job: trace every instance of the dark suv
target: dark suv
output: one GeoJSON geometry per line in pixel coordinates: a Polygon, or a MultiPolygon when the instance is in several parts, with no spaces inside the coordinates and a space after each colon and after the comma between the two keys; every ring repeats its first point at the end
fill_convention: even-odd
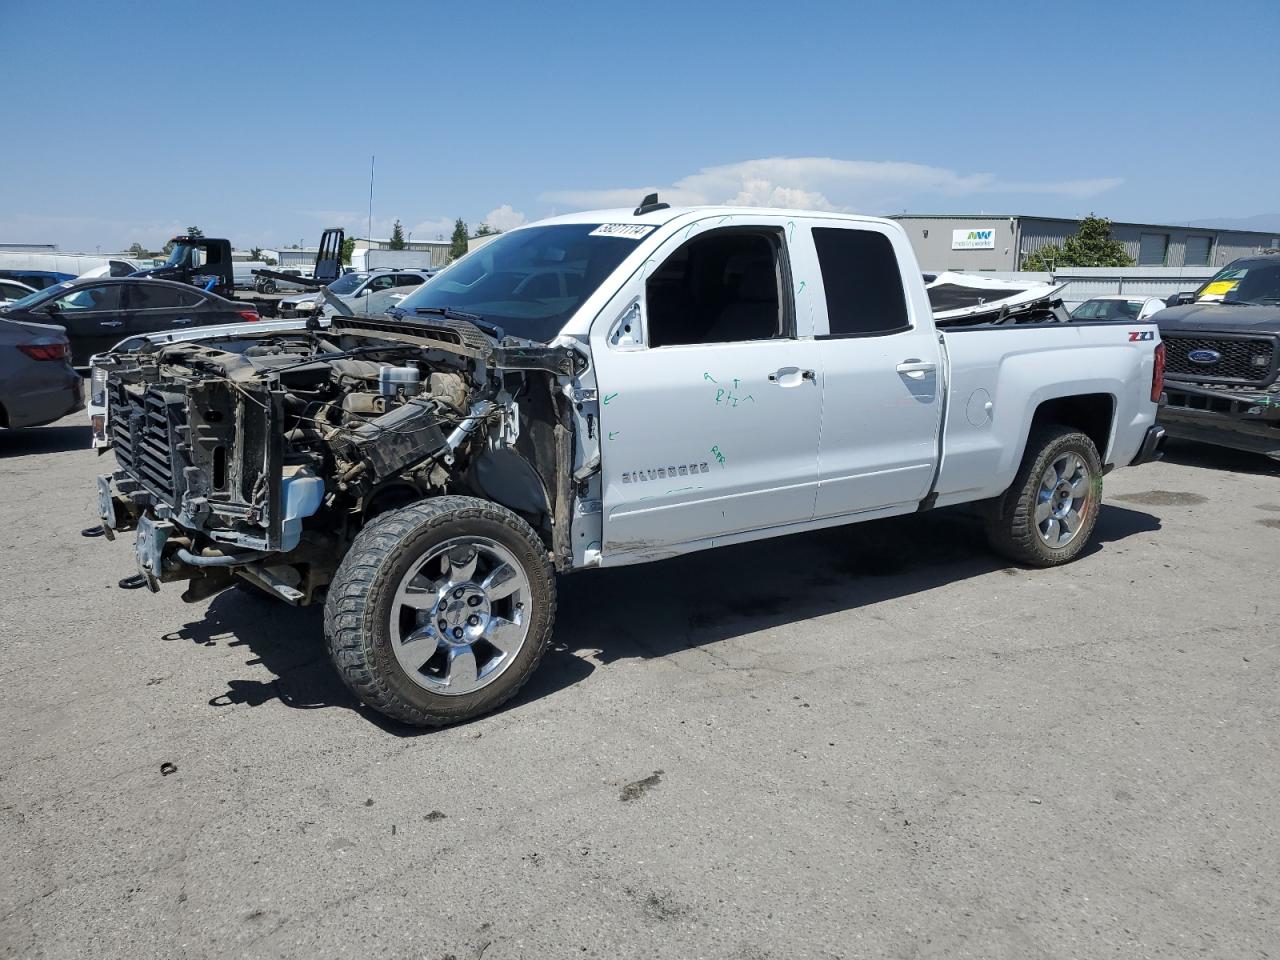
{"type": "Polygon", "coordinates": [[[1280,456],[1280,384],[1276,383],[1280,360],[1280,253],[1267,253],[1235,260],[1189,297],[1192,302],[1162,310],[1153,316],[1166,348],[1165,388],[1158,418],[1171,436],[1280,456]]]}

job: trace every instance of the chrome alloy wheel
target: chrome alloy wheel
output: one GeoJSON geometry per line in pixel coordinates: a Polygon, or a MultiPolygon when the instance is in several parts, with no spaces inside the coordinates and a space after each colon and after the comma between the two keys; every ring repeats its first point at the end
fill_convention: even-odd
{"type": "Polygon", "coordinates": [[[1090,470],[1081,457],[1074,453],[1066,452],[1054,459],[1043,473],[1038,490],[1034,518],[1041,539],[1050,547],[1061,548],[1071,542],[1080,530],[1090,505],[1090,493],[1092,482],[1090,470]]]}
{"type": "Polygon", "coordinates": [[[502,545],[488,538],[469,536],[442,542],[429,551],[409,569],[397,588],[390,614],[390,637],[398,663],[412,681],[431,692],[444,695],[460,695],[474,692],[495,680],[513,663],[525,641],[529,630],[531,586],[514,555],[502,545]]]}

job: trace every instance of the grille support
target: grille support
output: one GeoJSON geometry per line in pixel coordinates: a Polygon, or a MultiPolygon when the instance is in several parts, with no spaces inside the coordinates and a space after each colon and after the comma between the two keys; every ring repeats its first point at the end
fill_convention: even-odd
{"type": "Polygon", "coordinates": [[[179,445],[178,429],[181,425],[184,398],[182,394],[149,388],[139,397],[128,393],[122,385],[116,384],[114,390],[108,391],[109,421],[115,453],[120,466],[163,502],[176,506],[180,495],[176,482],[183,465],[176,462],[179,445]]]}

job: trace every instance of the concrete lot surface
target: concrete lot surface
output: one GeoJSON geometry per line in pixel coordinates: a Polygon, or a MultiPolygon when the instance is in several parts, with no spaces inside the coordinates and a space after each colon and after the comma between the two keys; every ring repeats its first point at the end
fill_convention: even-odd
{"type": "Polygon", "coordinates": [[[94,518],[93,477],[110,466],[87,451],[87,430],[77,416],[51,427],[0,436],[1,673],[0,756],[0,954],[5,957],[604,958],[1096,958],[1280,956],[1280,650],[1274,565],[1280,554],[1280,471],[1268,460],[1207,448],[1176,446],[1166,461],[1108,477],[1097,546],[1070,568],[1017,570],[988,554],[970,521],[945,511],[562,579],[556,649],[512,706],[470,724],[426,733],[395,726],[358,708],[327,665],[319,615],[236,591],[187,607],[172,586],[156,596],[115,586],[134,571],[130,542],[80,538],[94,518]]]}

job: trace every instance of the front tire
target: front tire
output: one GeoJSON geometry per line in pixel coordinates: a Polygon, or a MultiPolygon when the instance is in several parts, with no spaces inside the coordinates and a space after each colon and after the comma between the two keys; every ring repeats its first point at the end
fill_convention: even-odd
{"type": "Polygon", "coordinates": [[[491,711],[515,695],[537,666],[549,642],[555,613],[554,573],[545,546],[526,522],[510,511],[481,499],[451,496],[435,498],[383,514],[361,531],[338,569],[328,595],[325,610],[325,630],[331,659],[346,685],[364,704],[394,719],[417,726],[438,726],[462,721],[491,711]]]}
{"type": "Polygon", "coordinates": [[[1037,567],[1049,567],[1073,561],[1091,540],[1101,502],[1102,476],[1101,460],[1093,442],[1087,435],[1061,425],[1043,425],[1032,430],[1021,467],[1007,491],[994,501],[986,526],[987,539],[995,551],[1019,563],[1037,567]]]}

